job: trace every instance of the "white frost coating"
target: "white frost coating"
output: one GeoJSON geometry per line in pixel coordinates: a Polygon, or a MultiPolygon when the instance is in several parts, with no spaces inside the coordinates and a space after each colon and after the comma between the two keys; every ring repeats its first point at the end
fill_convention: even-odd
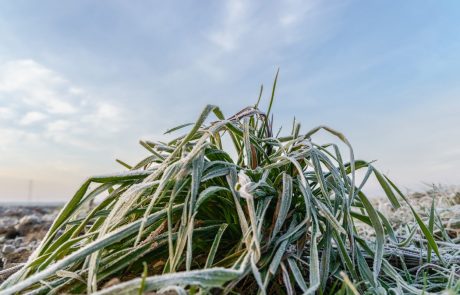
{"type": "Polygon", "coordinates": [[[253,199],[253,195],[249,192],[249,186],[253,183],[249,177],[247,176],[243,170],[241,170],[238,174],[238,179],[237,186],[238,188],[236,189],[240,194],[242,198],[247,199],[253,199]]]}
{"type": "MultiPolygon", "coordinates": [[[[241,265],[238,269],[231,269],[219,267],[212,268],[201,270],[196,270],[165,274],[145,278],[145,285],[147,290],[142,290],[145,291],[166,288],[173,288],[173,286],[179,286],[196,285],[206,287],[217,287],[222,285],[226,282],[234,279],[244,274],[245,271],[248,267],[249,259],[249,255],[246,255],[241,265]]],[[[142,278],[137,278],[94,293],[96,295],[120,294],[122,292],[133,291],[138,289],[141,284],[142,278]]]]}
{"type": "Polygon", "coordinates": [[[133,170],[106,174],[93,177],[92,178],[97,180],[98,179],[109,178],[116,177],[135,176],[149,175],[157,169],[152,169],[142,170],[133,170]]]}

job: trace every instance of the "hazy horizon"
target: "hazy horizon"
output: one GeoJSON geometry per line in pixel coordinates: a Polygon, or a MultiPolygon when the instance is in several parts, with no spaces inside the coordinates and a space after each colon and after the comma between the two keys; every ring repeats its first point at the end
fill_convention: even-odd
{"type": "Polygon", "coordinates": [[[255,103],[260,85],[264,84],[267,98],[276,70],[281,69],[274,107],[275,124],[289,130],[293,117],[302,122],[303,132],[323,123],[343,132],[353,145],[357,159],[377,160],[376,165],[404,189],[421,190],[428,187],[423,183],[460,185],[460,132],[457,128],[460,124],[460,54],[460,2],[451,1],[435,2],[406,1],[402,3],[355,1],[288,1],[284,2],[212,1],[184,1],[179,5],[167,2],[81,1],[69,3],[54,1],[16,1],[0,3],[0,202],[68,200],[88,176],[123,171],[123,167],[115,162],[116,157],[132,164],[148,154],[138,143],[139,139],[162,140],[164,131],[179,124],[194,121],[207,103],[219,105],[226,115],[231,115],[244,107],[255,103]]]}

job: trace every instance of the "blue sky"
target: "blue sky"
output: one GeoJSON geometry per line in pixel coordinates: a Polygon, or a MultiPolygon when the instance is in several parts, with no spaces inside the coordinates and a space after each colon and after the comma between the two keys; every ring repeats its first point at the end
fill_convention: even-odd
{"type": "Polygon", "coordinates": [[[424,183],[460,184],[460,144],[460,3],[455,1],[182,1],[2,1],[0,9],[0,200],[17,200],[27,198],[29,182],[33,180],[33,200],[68,199],[88,175],[122,170],[113,158],[134,162],[147,154],[137,143],[140,138],[162,139],[164,130],[180,123],[194,121],[206,103],[219,104],[228,116],[255,101],[261,84],[269,88],[276,70],[280,66],[280,76],[275,105],[275,125],[289,125],[294,116],[303,123],[304,131],[320,124],[327,124],[345,133],[354,146],[358,158],[378,160],[377,165],[404,188],[421,189],[424,183]]]}

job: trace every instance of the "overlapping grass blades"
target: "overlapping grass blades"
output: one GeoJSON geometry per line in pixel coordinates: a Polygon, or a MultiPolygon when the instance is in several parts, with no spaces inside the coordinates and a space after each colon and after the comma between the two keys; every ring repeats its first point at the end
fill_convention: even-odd
{"type": "MultiPolygon", "coordinates": [[[[299,123],[294,123],[291,134],[281,137],[272,133],[272,121],[269,116],[275,90],[273,86],[269,111],[264,113],[256,106],[246,108],[227,119],[216,106],[207,106],[189,132],[167,143],[144,141],[140,143],[151,154],[134,166],[121,162],[129,171],[124,173],[90,178],[64,207],[41,244],[23,268],[1,285],[0,294],[26,293],[35,294],[61,293],[139,294],[145,291],[211,292],[255,294],[336,294],[384,294],[391,291],[395,294],[425,294],[449,288],[459,290],[458,253],[438,246],[433,233],[433,219],[428,225],[413,211],[422,235],[414,239],[414,231],[407,237],[396,237],[387,219],[374,208],[362,189],[368,178],[374,175],[395,208],[407,200],[394,184],[367,162],[355,159],[351,145],[342,134],[328,127],[321,126],[301,135],[299,123]],[[330,133],[347,146],[349,162],[344,162],[339,147],[334,144],[318,145],[310,138],[322,130],[330,133]],[[367,240],[360,236],[356,227],[357,222],[368,224],[375,230],[375,238],[367,240]],[[368,169],[362,183],[356,183],[355,170],[368,169]],[[107,193],[103,200],[88,211],[87,206],[95,197],[107,193]],[[117,277],[123,282],[105,289],[105,282],[117,277]],[[212,112],[217,120],[205,124],[212,112]],[[226,135],[233,147],[224,146],[226,135]]],[[[169,130],[178,132],[191,124],[185,124],[169,130]]]]}

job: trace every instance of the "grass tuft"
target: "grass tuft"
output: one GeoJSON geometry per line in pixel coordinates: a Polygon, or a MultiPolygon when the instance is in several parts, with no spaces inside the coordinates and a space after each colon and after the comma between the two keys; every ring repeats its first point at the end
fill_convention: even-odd
{"type": "Polygon", "coordinates": [[[24,266],[0,286],[0,294],[26,293],[30,294],[73,293],[120,294],[141,294],[145,292],[205,293],[284,294],[426,294],[444,291],[459,292],[460,246],[441,230],[444,235],[432,233],[440,227],[433,204],[428,222],[420,217],[407,198],[391,181],[368,162],[355,159],[351,145],[343,134],[326,126],[320,126],[302,134],[299,122],[294,122],[291,134],[273,135],[271,113],[276,83],[275,79],[267,112],[259,109],[260,95],[256,105],[248,107],[226,119],[217,106],[207,106],[194,124],[186,124],[170,129],[167,133],[178,132],[189,126],[189,132],[166,143],[140,141],[150,155],[133,166],[117,160],[128,171],[89,178],[62,210],[39,247],[24,266]],[[374,176],[395,209],[405,203],[416,222],[406,236],[395,235],[393,227],[362,190],[367,180],[374,176]],[[320,131],[331,134],[348,149],[346,162],[337,144],[318,144],[311,139],[320,131]],[[358,183],[354,173],[359,170],[367,171],[363,180],[358,183]],[[360,224],[372,229],[373,235],[361,235],[360,224]],[[87,209],[96,197],[105,194],[103,201],[87,209]],[[112,281],[120,283],[105,288],[112,281]],[[216,118],[207,124],[212,113],[216,118]]]}

